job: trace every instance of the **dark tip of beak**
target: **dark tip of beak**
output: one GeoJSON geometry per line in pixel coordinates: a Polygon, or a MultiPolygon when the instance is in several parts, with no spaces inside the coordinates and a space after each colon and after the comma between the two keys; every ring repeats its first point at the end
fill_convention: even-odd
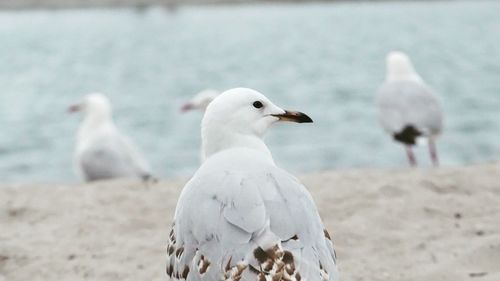
{"type": "Polygon", "coordinates": [[[313,121],[309,116],[304,113],[296,111],[290,111],[286,110],[284,114],[277,114],[272,116],[278,117],[280,121],[287,121],[301,123],[312,123],[313,121]]]}
{"type": "Polygon", "coordinates": [[[67,111],[68,113],[72,113],[80,111],[80,106],[78,105],[73,105],[69,107],[68,107],[67,111]]]}
{"type": "Polygon", "coordinates": [[[193,105],[189,103],[187,103],[183,105],[180,109],[180,111],[184,113],[185,112],[189,111],[189,110],[193,109],[193,105]]]}

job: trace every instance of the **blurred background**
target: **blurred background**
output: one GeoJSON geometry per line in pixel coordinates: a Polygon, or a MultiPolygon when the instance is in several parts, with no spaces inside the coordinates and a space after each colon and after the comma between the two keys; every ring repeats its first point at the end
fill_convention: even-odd
{"type": "MultiPolygon", "coordinates": [[[[499,159],[500,153],[500,1],[423,1],[292,3],[259,3],[203,5],[187,5],[183,2],[137,1],[28,1],[0,0],[0,136],[0,181],[5,182],[78,182],[72,163],[75,135],[82,116],[67,115],[66,108],[87,93],[98,91],[107,94],[114,106],[114,119],[118,127],[138,145],[159,177],[189,177],[199,167],[200,129],[201,113],[180,114],[180,106],[198,92],[207,88],[222,90],[242,86],[259,90],[280,106],[307,112],[316,123],[303,125],[279,124],[266,137],[277,164],[295,173],[335,169],[407,167],[404,149],[384,134],[377,121],[373,95],[385,77],[385,57],[387,52],[398,49],[406,52],[423,78],[440,96],[445,113],[445,130],[437,144],[443,165],[463,165],[499,159]]],[[[426,147],[417,149],[419,162],[427,164],[426,147]]]]}

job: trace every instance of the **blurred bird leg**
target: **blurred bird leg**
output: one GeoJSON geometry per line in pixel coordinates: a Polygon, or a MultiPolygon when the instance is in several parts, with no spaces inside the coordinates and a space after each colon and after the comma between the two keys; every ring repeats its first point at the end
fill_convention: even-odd
{"type": "Polygon", "coordinates": [[[435,167],[439,167],[439,162],[436,145],[435,144],[434,139],[430,138],[429,141],[429,151],[432,162],[435,167]]]}
{"type": "Polygon", "coordinates": [[[409,162],[411,167],[416,167],[417,165],[416,159],[411,146],[410,145],[406,145],[405,147],[409,162]]]}

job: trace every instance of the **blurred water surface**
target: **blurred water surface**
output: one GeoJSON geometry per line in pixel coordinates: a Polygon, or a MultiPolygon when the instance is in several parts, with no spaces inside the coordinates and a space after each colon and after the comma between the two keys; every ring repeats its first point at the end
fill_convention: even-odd
{"type": "MultiPolygon", "coordinates": [[[[204,88],[224,89],[240,86],[258,89],[281,107],[306,111],[316,122],[312,124],[279,124],[266,137],[277,164],[296,173],[330,169],[395,167],[407,165],[403,149],[383,134],[377,123],[373,101],[375,91],[384,78],[384,57],[387,52],[394,49],[406,51],[423,77],[441,96],[446,115],[445,132],[438,144],[444,165],[464,164],[499,159],[500,153],[500,2],[443,2],[332,4],[185,7],[171,13],[158,8],[139,11],[134,9],[0,12],[0,182],[77,182],[73,171],[72,153],[79,117],[66,114],[65,108],[88,92],[99,91],[106,93],[114,104],[115,121],[142,149],[157,175],[164,177],[188,177],[199,165],[199,125],[201,114],[180,114],[179,106],[193,94],[204,88]]],[[[419,148],[419,161],[428,164],[425,148],[419,148]]]]}

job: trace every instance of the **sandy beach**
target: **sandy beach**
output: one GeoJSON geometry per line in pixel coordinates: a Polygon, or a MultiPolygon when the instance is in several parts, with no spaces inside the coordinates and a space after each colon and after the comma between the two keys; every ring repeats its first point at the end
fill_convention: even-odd
{"type": "MultiPolygon", "coordinates": [[[[497,163],[472,166],[423,170],[364,170],[314,173],[299,177],[312,193],[327,227],[334,236],[342,280],[496,280],[500,280],[500,168],[497,163]]],[[[149,187],[133,181],[114,181],[83,185],[64,186],[60,185],[4,186],[0,187],[0,280],[164,280],[165,246],[168,231],[177,199],[185,180],[159,182],[149,187]]]]}

